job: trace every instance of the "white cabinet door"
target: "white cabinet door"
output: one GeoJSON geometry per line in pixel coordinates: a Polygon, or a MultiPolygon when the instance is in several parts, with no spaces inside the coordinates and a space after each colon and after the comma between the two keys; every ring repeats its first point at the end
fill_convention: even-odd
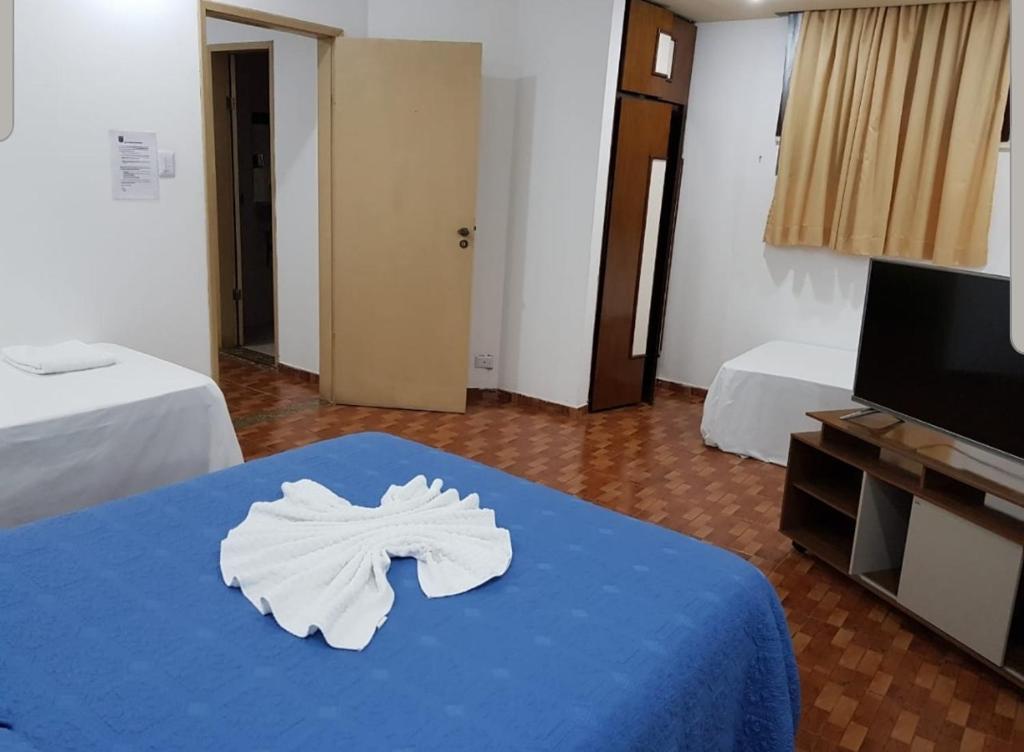
{"type": "Polygon", "coordinates": [[[1002,665],[1020,575],[1022,556],[1021,546],[919,498],[914,498],[898,594],[899,602],[949,635],[998,665],[1002,665]]]}

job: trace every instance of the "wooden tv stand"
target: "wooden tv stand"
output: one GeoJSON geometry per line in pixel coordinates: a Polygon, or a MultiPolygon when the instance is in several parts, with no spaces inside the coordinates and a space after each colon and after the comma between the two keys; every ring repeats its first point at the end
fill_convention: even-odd
{"type": "Polygon", "coordinates": [[[846,410],[807,413],[822,424],[819,431],[792,434],[779,529],[801,550],[808,552],[873,591],[877,596],[952,641],[1019,687],[1024,687],[1024,588],[1020,587],[1024,540],[1024,523],[1013,515],[1019,510],[1024,516],[1024,480],[1018,486],[1009,461],[1002,469],[983,459],[972,459],[980,450],[968,450],[946,435],[881,414],[845,421],[846,410]]]}

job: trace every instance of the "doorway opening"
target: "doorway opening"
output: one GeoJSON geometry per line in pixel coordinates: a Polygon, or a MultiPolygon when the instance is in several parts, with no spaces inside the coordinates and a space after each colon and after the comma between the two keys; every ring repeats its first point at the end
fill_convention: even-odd
{"type": "MultiPolygon", "coordinates": [[[[335,48],[343,33],[340,28],[211,0],[199,0],[200,22],[200,61],[202,72],[203,136],[205,176],[210,371],[215,381],[220,379],[219,352],[224,339],[221,333],[225,310],[233,311],[233,283],[225,281],[221,272],[220,246],[221,227],[233,227],[233,198],[224,202],[219,195],[233,185],[233,169],[229,150],[216,151],[216,132],[230,126],[230,119],[224,116],[227,109],[216,105],[224,102],[223,82],[219,94],[214,85],[214,52],[266,47],[270,61],[270,70],[274,69],[274,46],[266,41],[238,41],[227,44],[209,43],[208,26],[213,20],[316,39],[316,150],[317,212],[316,216],[318,353],[320,394],[323,398],[333,401],[333,278],[331,273],[333,258],[333,144],[334,120],[332,107],[335,48]]],[[[275,306],[275,350],[281,350],[280,306],[275,306]]],[[[280,291],[282,278],[275,274],[275,298],[280,291]]],[[[271,165],[271,189],[273,194],[276,171],[271,165]]],[[[275,272],[277,271],[276,222],[275,218],[275,272]]],[[[273,107],[271,103],[271,133],[274,129],[273,107]]],[[[275,101],[272,88],[269,99],[275,101]]]]}
{"type": "Polygon", "coordinates": [[[260,363],[276,364],[278,355],[276,283],[273,128],[272,43],[210,45],[214,107],[214,157],[217,165],[218,259],[221,292],[220,320],[220,349],[260,363]]]}
{"type": "MultiPolygon", "coordinates": [[[[216,132],[230,130],[223,85],[214,87],[215,44],[207,44],[213,36],[240,46],[260,31],[229,30],[216,21],[286,33],[273,39],[274,74],[282,134],[297,111],[283,102],[299,89],[290,85],[285,60],[295,62],[286,39],[294,33],[316,41],[316,130],[303,139],[275,143],[282,181],[276,206],[280,230],[293,228],[292,213],[283,213],[304,190],[293,190],[292,145],[307,157],[315,143],[316,220],[296,223],[318,258],[293,256],[291,239],[277,243],[277,307],[275,344],[288,370],[304,370],[290,363],[297,331],[311,361],[319,361],[319,392],[328,401],[349,404],[460,412],[465,410],[468,374],[473,238],[479,134],[482,46],[478,44],[342,38],[342,29],[209,0],[199,0],[206,181],[211,372],[216,380],[222,325],[234,316],[238,337],[245,338],[245,311],[251,299],[243,280],[239,315],[230,274],[221,275],[220,228],[235,222],[234,202],[219,199],[235,186],[233,166],[216,147],[216,132]],[[308,313],[310,301],[316,312],[292,331],[296,313],[308,313]],[[301,281],[297,286],[291,262],[299,258],[301,281]]],[[[224,79],[224,63],[217,78],[224,79]]]]}

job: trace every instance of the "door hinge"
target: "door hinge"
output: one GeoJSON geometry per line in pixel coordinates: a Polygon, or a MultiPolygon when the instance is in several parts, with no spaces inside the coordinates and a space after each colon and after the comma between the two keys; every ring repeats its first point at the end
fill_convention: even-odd
{"type": "Polygon", "coordinates": [[[238,288],[234,288],[232,291],[232,299],[237,302],[242,300],[242,290],[238,288]]]}

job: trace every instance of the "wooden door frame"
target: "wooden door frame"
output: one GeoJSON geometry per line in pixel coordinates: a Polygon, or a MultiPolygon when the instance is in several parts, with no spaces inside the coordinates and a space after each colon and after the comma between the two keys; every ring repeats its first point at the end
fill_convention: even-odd
{"type": "Polygon", "coordinates": [[[234,144],[235,137],[234,111],[223,111],[216,103],[223,96],[230,98],[233,86],[230,57],[219,58],[211,52],[209,56],[213,81],[212,91],[215,98],[213,113],[214,148],[212,152],[215,168],[217,223],[217,241],[215,248],[218,259],[218,318],[219,330],[216,334],[218,348],[239,345],[239,304],[234,298],[233,291],[237,277],[238,254],[239,246],[236,235],[238,219],[234,212],[236,184],[234,144]],[[224,135],[231,143],[231,154],[224,154],[225,149],[215,147],[224,135]],[[228,276],[226,266],[230,266],[231,293],[225,289],[228,276]],[[226,342],[224,336],[227,331],[233,331],[232,340],[226,342]],[[231,186],[224,185],[226,173],[230,173],[231,186]],[[230,225],[231,237],[226,237],[222,232],[230,225]],[[230,251],[230,265],[225,263],[230,251]],[[218,71],[224,80],[218,82],[218,71]],[[231,217],[227,216],[227,209],[231,209],[231,217]]]}
{"type": "MultiPolygon", "coordinates": [[[[331,197],[332,175],[332,138],[333,124],[332,101],[333,58],[336,40],[343,35],[343,29],[209,0],[198,0],[202,110],[204,123],[203,134],[203,155],[206,201],[208,300],[211,372],[215,380],[219,377],[220,309],[219,259],[217,249],[217,204],[213,128],[212,69],[206,35],[206,19],[213,18],[316,38],[318,43],[317,60],[318,194],[319,284],[319,373],[320,395],[326,399],[331,399],[333,388],[332,370],[333,358],[332,308],[333,296],[333,249],[331,197]]],[[[277,288],[275,283],[275,336],[277,340],[277,288]]],[[[276,271],[276,233],[274,239],[276,271]]]]}

